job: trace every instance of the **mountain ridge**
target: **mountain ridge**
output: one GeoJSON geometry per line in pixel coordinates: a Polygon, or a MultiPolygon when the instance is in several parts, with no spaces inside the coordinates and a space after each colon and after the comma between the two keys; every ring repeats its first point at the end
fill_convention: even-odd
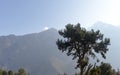
{"type": "MultiPolygon", "coordinates": [[[[59,73],[64,72],[71,73],[71,74],[75,72],[74,66],[75,68],[75,62],[70,58],[72,57],[66,57],[68,56],[64,53],[59,52],[56,45],[56,40],[59,38],[61,38],[56,29],[52,28],[45,31],[42,31],[38,33],[34,33],[23,35],[15,35],[13,34],[5,36],[0,36],[0,57],[3,57],[1,58],[0,59],[0,67],[4,67],[8,69],[12,69],[15,70],[19,68],[19,67],[23,67],[28,70],[28,72],[32,75],[47,75],[51,74],[52,75],[56,75],[59,73]],[[47,71],[49,72],[46,72],[47,71]]],[[[120,66],[119,63],[120,61],[116,60],[116,58],[117,57],[113,56],[117,54],[119,57],[120,50],[119,52],[120,47],[120,43],[118,41],[120,37],[119,33],[120,29],[117,27],[112,26],[108,24],[102,23],[97,24],[98,25],[101,24],[105,24],[99,27],[97,26],[95,27],[94,25],[97,25],[95,24],[89,29],[99,30],[98,29],[106,36],[104,37],[106,37],[110,38],[111,42],[111,45],[109,50],[106,55],[107,55],[107,59],[103,61],[111,63],[114,68],[117,68],[117,66],[120,66]]]]}
{"type": "Polygon", "coordinates": [[[25,35],[15,36],[17,35],[0,36],[0,57],[3,57],[1,58],[0,59],[0,63],[3,65],[0,65],[2,67],[6,67],[7,69],[11,69],[15,70],[19,68],[19,67],[23,67],[28,70],[28,72],[32,75],[46,75],[50,74],[52,75],[56,75],[61,72],[67,72],[71,69],[67,70],[66,69],[66,68],[69,64],[69,62],[61,63],[65,61],[65,60],[72,61],[69,57],[66,60],[67,57],[61,53],[60,53],[58,49],[57,50],[56,40],[60,37],[57,30],[52,28],[53,29],[48,29],[48,30],[37,33],[34,33],[25,35]],[[57,64],[58,62],[59,64],[59,65],[57,64]],[[58,60],[60,61],[55,61],[58,60]],[[65,63],[66,65],[64,65],[65,63]],[[60,64],[61,66],[59,66],[60,64]],[[64,66],[62,66],[63,64],[64,66]]]}

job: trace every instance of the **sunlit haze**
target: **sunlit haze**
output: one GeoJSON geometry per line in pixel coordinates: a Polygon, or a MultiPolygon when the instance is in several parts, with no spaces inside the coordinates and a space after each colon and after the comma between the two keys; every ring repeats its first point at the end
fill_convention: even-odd
{"type": "MultiPolygon", "coordinates": [[[[38,32],[42,31],[45,26],[47,26],[50,28],[54,28],[59,29],[64,28],[65,25],[69,23],[75,24],[79,22],[82,26],[87,27],[89,27],[98,21],[100,21],[111,24],[116,26],[120,25],[120,0],[1,0],[0,3],[0,35],[17,34],[24,34],[38,32]]],[[[44,28],[47,29],[49,28],[44,28]]]]}

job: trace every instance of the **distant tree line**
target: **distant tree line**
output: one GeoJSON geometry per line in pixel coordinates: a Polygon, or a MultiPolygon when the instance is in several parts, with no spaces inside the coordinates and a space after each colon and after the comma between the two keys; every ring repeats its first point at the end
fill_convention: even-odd
{"type": "Polygon", "coordinates": [[[19,72],[15,72],[11,70],[8,70],[10,71],[0,69],[0,75],[28,75],[24,69],[22,68],[21,68],[17,71],[19,72]]]}

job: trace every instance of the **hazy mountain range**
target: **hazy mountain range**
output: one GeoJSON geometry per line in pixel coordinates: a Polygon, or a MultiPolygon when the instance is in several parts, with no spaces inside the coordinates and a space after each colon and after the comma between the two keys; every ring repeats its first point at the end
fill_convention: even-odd
{"type": "MultiPolygon", "coordinates": [[[[65,54],[60,52],[57,48],[56,44],[56,40],[60,37],[56,29],[52,28],[45,31],[43,31],[39,33],[35,33],[18,36],[14,35],[2,36],[0,36],[0,67],[4,69],[8,69],[17,70],[18,68],[23,67],[28,71],[30,75],[58,75],[58,73],[67,72],[71,73],[74,72],[75,62],[71,60],[71,58],[66,56],[65,54]]],[[[109,46],[110,49],[108,53],[107,54],[107,59],[104,61],[109,62],[110,62],[114,68],[119,68],[120,66],[120,62],[119,58],[120,56],[119,52],[120,54],[119,48],[120,50],[120,44],[119,40],[120,36],[120,27],[116,27],[109,24],[104,23],[100,22],[96,22],[91,28],[88,29],[94,28],[92,29],[99,30],[97,29],[101,30],[102,33],[105,34],[105,37],[109,37],[111,40],[111,46],[109,46]]]]}
{"type": "Polygon", "coordinates": [[[70,68],[69,70],[67,69],[71,64],[72,63],[70,58],[68,57],[67,59],[66,55],[61,53],[57,48],[56,44],[56,40],[60,37],[56,29],[51,28],[51,29],[38,33],[34,33],[20,36],[13,35],[3,36],[0,37],[0,64],[1,68],[6,69],[10,69],[17,70],[17,69],[22,67],[26,69],[29,73],[31,75],[58,75],[58,73],[66,72],[74,69],[74,67],[70,68]]]}
{"type": "Polygon", "coordinates": [[[98,28],[101,32],[102,34],[103,32],[104,36],[110,38],[111,44],[109,47],[109,51],[107,53],[107,57],[105,61],[109,63],[110,62],[113,67],[113,68],[117,68],[115,69],[120,68],[120,59],[119,61],[120,53],[120,26],[113,26],[113,25],[101,22],[98,22],[94,24],[91,28],[95,29],[93,30],[98,30],[98,28]]]}

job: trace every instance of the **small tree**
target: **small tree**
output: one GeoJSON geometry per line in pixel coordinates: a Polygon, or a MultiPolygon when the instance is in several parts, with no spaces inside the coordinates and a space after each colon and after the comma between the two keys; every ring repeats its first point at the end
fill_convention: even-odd
{"type": "Polygon", "coordinates": [[[3,71],[2,74],[3,75],[8,75],[7,71],[3,71]]]}
{"type": "Polygon", "coordinates": [[[18,75],[27,75],[25,70],[22,68],[21,67],[18,71],[18,75]]]}
{"type": "Polygon", "coordinates": [[[105,54],[108,50],[107,46],[111,43],[110,42],[109,38],[103,38],[103,33],[102,35],[98,29],[98,31],[94,31],[93,29],[89,31],[88,31],[84,28],[80,27],[80,26],[79,22],[77,25],[68,24],[64,30],[60,30],[59,33],[64,39],[58,39],[56,42],[57,45],[59,50],[63,52],[66,51],[68,56],[71,56],[69,55],[73,56],[73,60],[76,59],[77,59],[77,62],[76,69],[79,68],[80,70],[80,75],[83,75],[87,69],[87,66],[92,65],[89,62],[89,57],[90,55],[93,59],[94,58],[96,57],[95,53],[99,53],[101,54],[103,58],[105,58],[105,54]]]}
{"type": "Polygon", "coordinates": [[[14,72],[11,70],[9,70],[8,73],[8,75],[14,75],[14,72]]]}
{"type": "Polygon", "coordinates": [[[103,61],[99,67],[101,71],[101,74],[99,75],[113,75],[112,66],[108,63],[103,63],[103,61]]]}

